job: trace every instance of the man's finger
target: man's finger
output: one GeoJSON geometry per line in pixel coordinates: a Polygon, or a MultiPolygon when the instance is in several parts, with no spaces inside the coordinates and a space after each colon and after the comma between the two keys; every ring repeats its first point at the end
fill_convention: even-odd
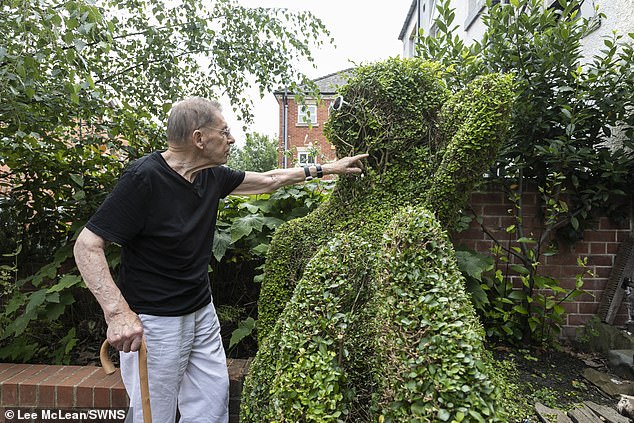
{"type": "Polygon", "coordinates": [[[369,157],[369,155],[368,153],[364,153],[352,157],[355,161],[359,161],[368,157],[369,157]]]}
{"type": "Polygon", "coordinates": [[[117,334],[109,334],[107,337],[108,342],[113,346],[113,347],[118,349],[117,347],[120,342],[121,338],[121,336],[117,334]]]}
{"type": "Polygon", "coordinates": [[[139,350],[142,342],[142,337],[136,337],[132,342],[130,347],[130,351],[135,352],[139,350]]]}

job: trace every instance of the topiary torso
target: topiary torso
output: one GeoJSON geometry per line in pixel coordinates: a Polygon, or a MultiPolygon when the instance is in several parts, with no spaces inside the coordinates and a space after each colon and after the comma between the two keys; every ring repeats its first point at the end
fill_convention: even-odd
{"type": "Polygon", "coordinates": [[[277,231],[269,251],[259,305],[259,352],[253,363],[243,391],[241,420],[246,422],[299,421],[443,421],[469,415],[468,421],[494,421],[499,393],[493,386],[487,355],[483,347],[483,333],[465,292],[445,230],[457,213],[475,183],[492,162],[503,137],[511,99],[510,78],[494,75],[480,78],[463,92],[451,97],[439,76],[439,65],[415,59],[392,59],[359,68],[341,92],[347,103],[338,111],[333,110],[324,130],[340,156],[365,152],[370,154],[363,177],[341,177],[329,201],[309,216],[289,222],[277,231]]]}

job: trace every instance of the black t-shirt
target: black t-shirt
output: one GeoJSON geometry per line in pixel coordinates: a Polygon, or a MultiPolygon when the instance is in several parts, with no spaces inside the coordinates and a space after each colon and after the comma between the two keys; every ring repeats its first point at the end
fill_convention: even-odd
{"type": "Polygon", "coordinates": [[[165,316],[179,316],[195,311],[211,302],[211,294],[208,276],[208,265],[210,261],[219,199],[228,195],[244,181],[245,173],[221,166],[202,170],[192,184],[171,168],[158,151],[133,162],[122,175],[116,186],[87,224],[87,228],[108,241],[116,242],[122,246],[120,271],[117,283],[131,309],[137,313],[165,316]]]}

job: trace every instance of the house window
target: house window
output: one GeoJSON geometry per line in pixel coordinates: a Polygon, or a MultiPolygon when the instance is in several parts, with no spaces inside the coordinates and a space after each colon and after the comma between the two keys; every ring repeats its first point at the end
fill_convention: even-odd
{"type": "MultiPolygon", "coordinates": [[[[468,13],[467,18],[464,25],[465,32],[473,24],[480,14],[484,8],[486,4],[486,0],[468,0],[468,13]]],[[[509,0],[491,0],[491,7],[500,4],[509,4],[509,0]]]]}
{"type": "Polygon", "coordinates": [[[317,124],[317,104],[307,104],[303,105],[298,105],[298,125],[313,125],[317,124]]]}
{"type": "Polygon", "coordinates": [[[407,41],[407,43],[405,49],[406,53],[406,57],[414,57],[416,53],[415,48],[417,33],[416,28],[415,28],[410,35],[410,36],[407,41]]]}
{"type": "Polygon", "coordinates": [[[298,158],[297,156],[298,165],[301,166],[308,165],[308,166],[317,164],[316,163],[315,156],[314,152],[305,150],[303,151],[298,151],[298,158]]]}
{"type": "Polygon", "coordinates": [[[486,0],[468,0],[468,11],[467,18],[464,24],[465,30],[468,30],[469,28],[474,22],[486,4],[486,0]]]}
{"type": "MultiPolygon", "coordinates": [[[[553,1],[547,2],[548,6],[548,8],[552,9],[556,11],[563,12],[565,8],[565,7],[556,0],[551,0],[553,1]]],[[[578,12],[577,17],[581,16],[583,15],[582,10],[585,9],[580,6],[582,5],[576,5],[572,10],[578,12]]]]}

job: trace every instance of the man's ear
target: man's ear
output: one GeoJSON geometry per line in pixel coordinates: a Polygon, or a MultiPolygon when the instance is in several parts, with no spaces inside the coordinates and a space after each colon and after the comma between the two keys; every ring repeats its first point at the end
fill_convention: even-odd
{"type": "Polygon", "coordinates": [[[193,131],[192,136],[192,143],[195,148],[200,149],[204,149],[204,143],[202,137],[202,132],[197,129],[193,131]]]}

